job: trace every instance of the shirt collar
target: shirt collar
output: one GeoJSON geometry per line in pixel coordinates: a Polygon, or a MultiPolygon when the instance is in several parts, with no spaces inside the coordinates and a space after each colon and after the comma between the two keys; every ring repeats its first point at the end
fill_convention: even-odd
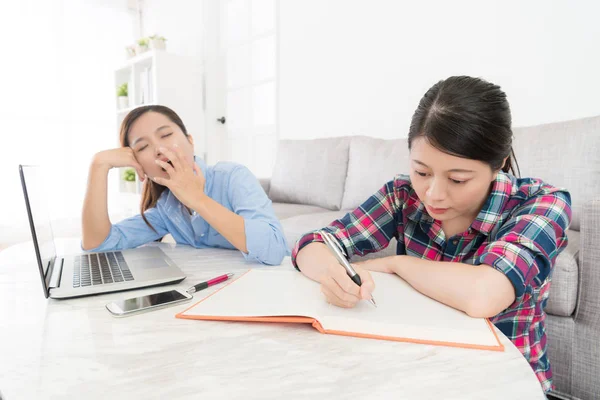
{"type": "Polygon", "coordinates": [[[405,213],[409,219],[413,221],[418,223],[420,222],[433,223],[434,219],[428,214],[426,210],[423,202],[421,202],[413,188],[406,203],[405,213]]]}
{"type": "Polygon", "coordinates": [[[484,205],[478,214],[471,226],[474,229],[484,234],[488,235],[498,222],[502,215],[502,212],[508,200],[517,186],[513,184],[513,178],[509,175],[503,172],[499,172],[496,178],[493,182],[491,191],[484,205]]]}
{"type": "Polygon", "coordinates": [[[205,180],[205,187],[204,191],[209,197],[212,192],[213,180],[213,174],[214,172],[212,167],[208,167],[204,160],[198,156],[194,156],[194,161],[200,168],[205,180]]]}
{"type": "Polygon", "coordinates": [[[200,168],[205,178],[206,178],[207,174],[207,166],[205,162],[200,157],[196,156],[194,156],[194,161],[200,168]]]}
{"type": "MultiPolygon", "coordinates": [[[[486,235],[488,235],[501,217],[504,206],[516,187],[513,183],[511,176],[503,172],[499,172],[495,180],[493,181],[491,191],[484,205],[471,225],[471,228],[476,230],[486,235]]],[[[415,222],[425,225],[431,225],[435,220],[428,214],[423,202],[420,200],[413,189],[406,203],[405,212],[406,217],[415,222]]]]}

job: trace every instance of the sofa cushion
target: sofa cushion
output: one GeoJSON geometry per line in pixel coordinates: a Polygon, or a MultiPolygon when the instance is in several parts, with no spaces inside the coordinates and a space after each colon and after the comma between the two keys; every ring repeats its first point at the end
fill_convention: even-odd
{"type": "Polygon", "coordinates": [[[278,145],[277,156],[269,191],[269,196],[273,202],[294,203],[317,206],[333,210],[340,210],[347,170],[349,141],[348,137],[308,140],[281,140],[278,145]]]}
{"type": "Polygon", "coordinates": [[[389,140],[377,139],[363,136],[353,137],[350,143],[348,169],[341,209],[355,209],[395,176],[400,173],[408,173],[409,161],[408,139],[389,140]]]}
{"type": "Polygon", "coordinates": [[[514,129],[514,149],[521,172],[521,176],[540,178],[546,182],[555,186],[564,187],[570,191],[572,200],[573,216],[571,228],[575,230],[579,230],[582,209],[583,204],[600,195],[600,135],[600,116],[576,120],[514,129]]]}
{"type": "Polygon", "coordinates": [[[331,210],[315,206],[305,205],[299,204],[277,203],[273,203],[272,205],[276,216],[280,221],[288,218],[300,215],[328,212],[331,210]]]}
{"type": "MultiPolygon", "coordinates": [[[[343,217],[352,210],[339,210],[341,211],[328,212],[295,216],[281,221],[286,238],[291,250],[295,247],[297,241],[305,234],[312,231],[317,230],[329,225],[335,220],[343,217]]],[[[369,254],[363,257],[353,257],[351,261],[356,262],[363,260],[382,257],[391,256],[396,254],[396,248],[397,242],[394,238],[387,248],[380,252],[369,254]]]]}
{"type": "Polygon", "coordinates": [[[568,238],[568,245],[558,256],[553,271],[549,297],[546,308],[547,313],[558,316],[572,316],[576,306],[578,293],[579,267],[580,232],[569,230],[567,234],[568,238]]]}
{"type": "Polygon", "coordinates": [[[322,213],[301,215],[281,220],[281,222],[286,238],[292,250],[295,246],[297,241],[306,233],[317,230],[329,225],[331,222],[344,216],[349,210],[341,210],[337,211],[330,211],[322,213]]]}

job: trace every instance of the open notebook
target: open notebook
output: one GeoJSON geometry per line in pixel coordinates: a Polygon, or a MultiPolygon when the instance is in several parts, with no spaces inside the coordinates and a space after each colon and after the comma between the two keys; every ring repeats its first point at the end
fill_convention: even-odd
{"type": "Polygon", "coordinates": [[[421,294],[396,275],[372,272],[376,286],[375,295],[378,307],[373,307],[368,301],[361,301],[354,309],[344,309],[326,303],[317,283],[294,271],[253,269],[179,314],[176,318],[208,320],[276,322],[309,323],[323,333],[378,339],[500,351],[505,350],[488,319],[474,318],[421,294]]]}

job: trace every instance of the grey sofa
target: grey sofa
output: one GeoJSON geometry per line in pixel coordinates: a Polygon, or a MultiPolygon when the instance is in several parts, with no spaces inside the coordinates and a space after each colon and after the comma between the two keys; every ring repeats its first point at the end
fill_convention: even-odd
{"type": "MultiPolygon", "coordinates": [[[[546,311],[550,360],[552,364],[556,389],[553,394],[566,399],[600,399],[600,116],[585,119],[514,129],[515,140],[514,147],[522,176],[539,177],[551,184],[569,189],[573,205],[573,219],[568,235],[569,245],[559,256],[553,274],[550,295],[546,311]]],[[[408,173],[408,148],[406,139],[385,140],[357,136],[309,140],[288,140],[280,141],[272,179],[260,181],[273,203],[276,214],[281,221],[291,248],[303,233],[325,226],[359,205],[398,173],[408,173]]],[[[395,254],[395,243],[391,243],[384,251],[366,257],[381,257],[395,254]]]]}

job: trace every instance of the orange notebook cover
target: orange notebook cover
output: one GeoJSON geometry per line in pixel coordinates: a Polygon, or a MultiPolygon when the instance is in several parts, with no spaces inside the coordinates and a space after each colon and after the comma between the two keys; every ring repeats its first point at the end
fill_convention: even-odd
{"type": "Polygon", "coordinates": [[[499,351],[505,350],[491,323],[486,319],[472,317],[421,294],[396,275],[372,272],[376,287],[374,294],[377,300],[377,309],[367,301],[362,301],[353,309],[344,309],[331,305],[324,301],[319,284],[295,271],[270,269],[252,269],[227,285],[178,314],[176,318],[202,320],[309,323],[321,333],[385,340],[499,351]]]}

